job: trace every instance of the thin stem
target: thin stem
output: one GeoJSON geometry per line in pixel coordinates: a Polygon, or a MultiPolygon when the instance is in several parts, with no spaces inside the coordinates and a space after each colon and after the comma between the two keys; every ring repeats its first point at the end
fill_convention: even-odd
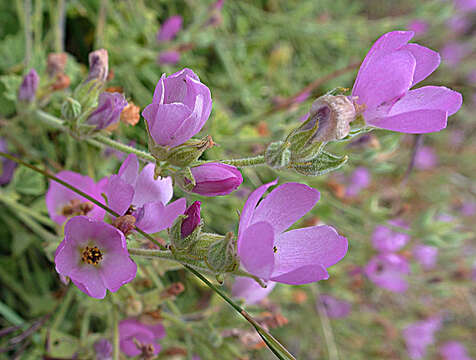
{"type": "Polygon", "coordinates": [[[158,258],[175,261],[178,262],[178,261],[170,251],[154,250],[148,249],[132,248],[128,248],[128,251],[130,255],[135,255],[143,257],[152,258],[158,258]]]}
{"type": "Polygon", "coordinates": [[[265,164],[265,160],[264,155],[258,155],[258,156],[246,158],[238,159],[231,159],[219,160],[219,162],[226,164],[235,166],[240,167],[245,167],[261,165],[265,164]]]}
{"type": "Polygon", "coordinates": [[[65,0],[58,0],[57,9],[56,25],[54,28],[54,47],[56,52],[60,53],[64,51],[64,42],[65,20],[65,0]]]}
{"type": "Polygon", "coordinates": [[[31,0],[24,0],[24,5],[23,9],[24,13],[24,22],[25,44],[25,69],[28,69],[30,63],[32,52],[32,40],[31,21],[31,17],[32,7],[31,0]]]}
{"type": "MultiPolygon", "coordinates": [[[[85,198],[94,204],[103,209],[115,217],[119,217],[120,215],[108,207],[72,185],[60,179],[44,170],[37,167],[29,164],[11,155],[6,153],[0,152],[0,156],[6,157],[7,158],[31,169],[42,174],[48,178],[58,183],[75,192],[81,196],[85,198]]],[[[149,240],[156,244],[160,249],[165,250],[166,248],[159,242],[150,235],[146,233],[136,226],[133,228],[149,240]]]]}
{"type": "Polygon", "coordinates": [[[329,358],[329,360],[339,360],[339,356],[332,329],[326,310],[322,304],[320,299],[320,295],[317,284],[313,284],[313,291],[316,298],[315,300],[317,311],[319,316],[327,347],[329,358]]]}
{"type": "Polygon", "coordinates": [[[119,343],[119,316],[118,312],[117,305],[113,303],[112,306],[113,327],[113,360],[119,360],[120,358],[119,343]]]}
{"type": "Polygon", "coordinates": [[[96,29],[95,44],[95,48],[98,49],[103,47],[104,45],[104,32],[106,20],[108,1],[106,0],[101,0],[100,3],[100,7],[99,12],[96,29]]]}

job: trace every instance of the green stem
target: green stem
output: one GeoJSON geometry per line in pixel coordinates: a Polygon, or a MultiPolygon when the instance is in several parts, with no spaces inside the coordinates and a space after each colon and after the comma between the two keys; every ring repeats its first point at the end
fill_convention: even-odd
{"type": "Polygon", "coordinates": [[[246,158],[238,159],[231,159],[219,160],[219,162],[226,164],[235,166],[240,167],[248,167],[252,166],[263,165],[265,164],[265,160],[264,155],[258,155],[258,156],[246,158]]]}
{"type": "Polygon", "coordinates": [[[135,248],[128,248],[129,254],[143,257],[152,258],[158,258],[175,261],[178,261],[170,251],[156,250],[145,249],[135,248]]]}
{"type": "Polygon", "coordinates": [[[104,38],[106,18],[107,13],[108,1],[106,0],[101,0],[100,2],[100,6],[98,18],[97,23],[96,30],[95,49],[98,49],[104,47],[104,38]]]}
{"type": "Polygon", "coordinates": [[[28,69],[30,63],[32,52],[32,42],[31,21],[31,17],[32,7],[31,0],[24,0],[24,5],[23,9],[24,13],[24,22],[25,44],[25,69],[28,69]]]}
{"type": "Polygon", "coordinates": [[[31,217],[44,225],[49,226],[53,226],[55,225],[53,221],[52,221],[48,218],[34,211],[30,208],[23,205],[17,202],[13,199],[2,192],[0,192],[0,201],[4,203],[8,206],[17,211],[22,212],[29,215],[31,217]]]}
{"type": "Polygon", "coordinates": [[[74,297],[74,290],[70,287],[69,287],[65,297],[62,300],[62,302],[59,309],[56,313],[56,316],[51,326],[51,329],[57,329],[62,322],[65,316],[69,306],[71,303],[74,297]]]}
{"type": "Polygon", "coordinates": [[[119,327],[118,329],[119,323],[119,316],[118,312],[117,305],[113,303],[112,305],[113,329],[113,360],[120,360],[119,341],[119,327]]]}
{"type": "MultiPolygon", "coordinates": [[[[0,156],[2,156],[16,162],[17,163],[27,167],[37,172],[75,192],[81,196],[85,198],[97,206],[103,209],[115,217],[119,217],[120,215],[108,207],[77,188],[51,174],[46,171],[25,162],[9,154],[0,151],[0,156]]],[[[146,233],[136,226],[135,225],[134,229],[149,240],[156,244],[161,250],[167,249],[159,242],[150,235],[146,233]]],[[[22,215],[20,212],[19,216],[22,215]]]]}

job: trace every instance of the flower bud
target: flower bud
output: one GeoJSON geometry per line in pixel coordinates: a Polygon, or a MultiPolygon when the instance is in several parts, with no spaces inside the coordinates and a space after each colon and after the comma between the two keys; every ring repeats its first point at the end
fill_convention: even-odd
{"type": "Polygon", "coordinates": [[[156,87],[153,98],[153,102],[144,109],[142,114],[146,121],[150,138],[149,141],[149,149],[158,145],[164,147],[172,148],[184,143],[201,130],[210,115],[212,104],[210,91],[205,85],[201,83],[197,75],[189,69],[185,69],[167,77],[163,74],[156,87]]]}
{"type": "Polygon", "coordinates": [[[57,75],[59,74],[63,74],[66,66],[67,60],[67,54],[65,53],[51,53],[48,55],[47,62],[47,72],[49,76],[49,77],[53,78],[57,75]]]}
{"type": "Polygon", "coordinates": [[[118,93],[111,93],[105,92],[100,94],[97,108],[91,113],[86,121],[88,125],[96,126],[96,130],[100,130],[105,128],[109,126],[114,123],[118,122],[122,111],[127,104],[127,102],[122,94],[118,93]]]}
{"type": "Polygon", "coordinates": [[[178,217],[171,229],[169,233],[173,247],[178,250],[183,250],[188,248],[199,240],[202,226],[200,214],[200,209],[201,201],[196,201],[185,211],[184,215],[178,217]]]}
{"type": "Polygon", "coordinates": [[[89,54],[89,73],[86,82],[88,82],[95,79],[103,83],[105,82],[108,76],[108,54],[107,50],[103,49],[98,50],[94,51],[89,54]]]}
{"type": "Polygon", "coordinates": [[[243,181],[242,175],[238,169],[233,166],[219,163],[204,163],[206,164],[191,168],[191,172],[195,180],[195,185],[191,190],[191,192],[206,196],[217,196],[230,194],[233,191],[240,186],[243,181]]]}
{"type": "Polygon", "coordinates": [[[178,63],[181,55],[179,51],[174,50],[170,50],[168,51],[164,51],[159,54],[157,61],[160,65],[174,65],[178,63]]]}
{"type": "Polygon", "coordinates": [[[208,255],[206,261],[208,267],[213,271],[218,274],[227,272],[231,272],[237,269],[239,265],[239,260],[237,256],[236,242],[234,241],[234,237],[233,233],[229,232],[223,239],[218,240],[209,246],[208,255]]]}
{"type": "Polygon", "coordinates": [[[184,214],[187,216],[183,221],[181,225],[181,233],[182,239],[192,234],[193,231],[200,225],[201,219],[200,213],[201,203],[200,201],[196,201],[187,208],[184,214]]]}
{"type": "Polygon", "coordinates": [[[61,113],[64,119],[68,121],[73,121],[79,117],[81,115],[82,111],[82,107],[80,103],[74,99],[70,97],[67,97],[63,103],[61,109],[61,113]]]}
{"type": "Polygon", "coordinates": [[[31,102],[34,100],[35,96],[38,86],[39,81],[39,77],[35,69],[31,69],[27,75],[25,75],[19,89],[18,94],[18,101],[31,102]]]}
{"type": "Polygon", "coordinates": [[[182,17],[178,15],[169,18],[165,20],[157,34],[157,42],[165,42],[173,40],[177,33],[181,30],[183,21],[182,17]]]}
{"type": "Polygon", "coordinates": [[[289,148],[289,143],[281,141],[275,142],[269,144],[265,152],[265,160],[267,165],[275,169],[280,169],[285,167],[289,164],[291,156],[291,152],[289,148]]]}
{"type": "Polygon", "coordinates": [[[187,141],[183,144],[169,150],[165,148],[160,149],[159,151],[155,151],[157,147],[150,149],[153,155],[160,160],[165,160],[169,163],[173,165],[181,167],[185,167],[190,166],[190,164],[194,162],[202,155],[204,151],[214,146],[215,144],[210,136],[207,136],[200,140],[192,139],[187,141]]]}

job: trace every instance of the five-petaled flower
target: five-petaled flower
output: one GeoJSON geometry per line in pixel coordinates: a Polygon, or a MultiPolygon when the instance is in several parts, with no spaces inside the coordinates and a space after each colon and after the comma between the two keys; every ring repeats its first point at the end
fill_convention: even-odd
{"type": "Polygon", "coordinates": [[[462,103],[462,98],[461,94],[445,87],[427,86],[412,90],[409,89],[429,76],[440,64],[440,58],[439,53],[414,43],[408,44],[414,33],[410,31],[394,31],[384,35],[377,40],[365,58],[359,70],[352,92],[355,102],[364,109],[362,114],[367,124],[380,128],[405,133],[426,133],[439,131],[445,128],[447,124],[447,117],[458,111],[462,103]]]}
{"type": "Polygon", "coordinates": [[[165,327],[160,323],[152,325],[144,324],[133,318],[129,318],[121,321],[119,325],[120,350],[128,356],[148,355],[150,356],[158,354],[161,348],[157,341],[165,336],[165,327]]]}
{"type": "Polygon", "coordinates": [[[123,285],[133,280],[136,276],[137,266],[130,258],[123,233],[114,227],[101,221],[96,221],[84,216],[75,216],[65,224],[65,237],[56,250],[55,257],[56,270],[60,275],[68,276],[78,288],[89,296],[100,299],[105,298],[107,288],[114,293],[123,285]]]}
{"type": "Polygon", "coordinates": [[[315,226],[286,231],[289,227],[314,207],[320,196],[318,191],[303,184],[295,183],[288,183],[281,185],[275,189],[263,200],[258,205],[258,202],[269,187],[276,184],[276,180],[258,188],[249,196],[241,214],[238,235],[238,252],[241,263],[248,272],[265,280],[291,284],[303,284],[327,279],[329,275],[326,268],[335,264],[343,258],[347,251],[348,244],[346,238],[339,235],[335,229],[329,226],[315,226]]]}
{"type": "Polygon", "coordinates": [[[186,198],[181,198],[168,205],[165,205],[172,199],[173,193],[172,179],[170,177],[154,180],[154,164],[150,163],[145,166],[139,174],[139,162],[135,154],[130,154],[123,163],[120,168],[117,175],[110,176],[106,188],[106,193],[109,207],[120,215],[130,215],[134,216],[136,220],[135,224],[142,230],[148,233],[154,233],[165,229],[171,227],[176,218],[185,212],[186,207],[186,198]]]}

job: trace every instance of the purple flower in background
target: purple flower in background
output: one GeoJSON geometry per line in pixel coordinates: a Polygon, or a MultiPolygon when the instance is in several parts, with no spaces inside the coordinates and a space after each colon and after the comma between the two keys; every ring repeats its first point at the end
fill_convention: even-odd
{"type": "Polygon", "coordinates": [[[444,360],[471,360],[464,345],[459,342],[455,341],[447,341],[440,347],[439,351],[443,359],[444,360]]]}
{"type": "Polygon", "coordinates": [[[179,51],[174,50],[170,50],[168,51],[164,51],[160,53],[158,59],[158,63],[162,65],[174,65],[178,63],[181,55],[179,51]]]}
{"type": "Polygon", "coordinates": [[[243,208],[240,219],[237,244],[239,257],[242,265],[250,273],[263,279],[289,284],[302,284],[314,282],[329,278],[326,268],[335,264],[343,258],[347,251],[348,244],[346,238],[338,234],[335,229],[329,226],[314,226],[292,230],[285,232],[288,228],[313,208],[319,199],[320,195],[318,191],[303,184],[295,183],[287,183],[279,186],[272,191],[258,205],[259,201],[269,187],[276,184],[277,180],[270,183],[263,185],[250,194],[243,208]]]}
{"type": "Polygon", "coordinates": [[[56,272],[69,277],[78,288],[89,296],[100,299],[105,298],[107,288],[114,293],[123,285],[133,280],[136,275],[137,265],[130,259],[124,234],[111,225],[100,221],[96,221],[84,216],[76,216],[67,222],[65,226],[65,237],[56,250],[55,256],[56,272]]]}
{"type": "Polygon", "coordinates": [[[186,207],[186,198],[181,198],[168,205],[165,205],[172,199],[173,193],[172,179],[170,177],[154,180],[154,171],[155,165],[151,163],[147,164],[139,174],[139,162],[135,154],[130,154],[123,163],[120,168],[117,175],[112,175],[109,179],[105,191],[108,201],[109,207],[120,215],[133,215],[136,219],[135,224],[142,230],[147,233],[154,233],[171,227],[176,218],[185,212],[186,207]]]}
{"type": "Polygon", "coordinates": [[[434,336],[441,326],[441,319],[437,317],[433,317],[422,321],[416,322],[406,327],[403,331],[403,335],[407,348],[408,354],[411,359],[421,359],[425,357],[426,351],[426,347],[434,343],[434,336]]]}
{"type": "Polygon", "coordinates": [[[327,316],[331,318],[343,318],[348,316],[351,310],[351,305],[348,301],[340,300],[330,295],[322,294],[317,301],[320,301],[326,309],[327,316]]]}
{"type": "Polygon", "coordinates": [[[200,211],[201,209],[201,202],[196,200],[193,204],[188,207],[184,214],[184,215],[188,216],[183,220],[181,227],[181,237],[184,238],[190,235],[196,228],[196,227],[200,225],[201,219],[200,211]]]}
{"type": "Polygon", "coordinates": [[[416,37],[417,36],[422,36],[426,34],[428,32],[429,26],[428,22],[424,20],[419,19],[415,19],[410,22],[407,27],[409,31],[413,31],[416,37]]]}
{"type": "Polygon", "coordinates": [[[38,86],[39,82],[39,77],[35,69],[31,69],[24,77],[22,82],[19,88],[18,95],[18,101],[32,102],[34,100],[38,86]]]}
{"type": "Polygon", "coordinates": [[[415,156],[415,167],[420,170],[428,170],[433,168],[437,165],[438,161],[437,155],[436,154],[433,148],[428,146],[424,146],[420,148],[419,148],[415,156]]]}
{"type": "Polygon", "coordinates": [[[346,196],[353,197],[357,196],[361,191],[369,186],[371,181],[371,175],[367,168],[363,167],[357,167],[350,176],[349,183],[346,190],[346,196]]]}
{"type": "Polygon", "coordinates": [[[180,15],[172,16],[165,20],[157,34],[157,40],[160,44],[160,42],[167,42],[173,40],[178,32],[182,29],[183,20],[180,15]]]}
{"type": "Polygon", "coordinates": [[[258,303],[269,295],[274,288],[276,284],[275,282],[268,282],[266,289],[261,286],[254,280],[250,278],[246,277],[236,277],[232,287],[232,296],[235,298],[240,298],[244,299],[247,304],[254,304],[258,303]]]}
{"type": "Polygon", "coordinates": [[[438,248],[433,246],[421,245],[416,245],[413,249],[413,254],[414,258],[418,261],[425,270],[430,270],[434,268],[436,264],[438,255],[438,248]]]}
{"type": "Polygon", "coordinates": [[[99,99],[97,108],[90,114],[87,120],[87,124],[94,126],[96,126],[96,130],[100,130],[105,128],[119,121],[121,112],[128,103],[127,102],[122,94],[114,92],[114,93],[104,92],[99,95],[99,99]]]}
{"type": "Polygon", "coordinates": [[[153,325],[144,324],[133,318],[129,318],[121,321],[119,324],[119,330],[120,348],[122,352],[128,356],[137,356],[143,354],[145,349],[150,355],[154,355],[159,354],[161,347],[156,341],[165,337],[165,328],[161,323],[153,325]]]}
{"type": "Polygon", "coordinates": [[[458,14],[453,16],[446,22],[447,26],[451,29],[451,31],[457,34],[462,34],[467,31],[470,27],[471,23],[467,17],[463,14],[458,14]]]}
{"type": "Polygon", "coordinates": [[[94,343],[94,348],[96,355],[96,360],[112,360],[113,347],[112,346],[111,342],[106,339],[102,338],[94,343]]]}
{"type": "Polygon", "coordinates": [[[192,70],[186,68],[181,71],[167,77],[163,74],[155,89],[152,104],[148,105],[142,113],[147,122],[148,129],[151,136],[156,143],[162,146],[174,147],[182,144],[199,132],[210,116],[212,105],[210,90],[205,85],[201,83],[198,77],[192,70]]]}
{"type": "MultiPolygon", "coordinates": [[[[50,180],[48,190],[45,197],[48,213],[52,220],[61,225],[71,216],[84,215],[96,220],[103,220],[106,211],[95,205],[88,200],[62,185],[54,181],[50,180]]],[[[101,194],[103,190],[102,186],[104,181],[96,183],[89,177],[70,171],[62,171],[55,175],[60,179],[76,187],[99,202],[104,204],[104,200],[101,194]]]]}
{"type": "Polygon", "coordinates": [[[410,272],[410,268],[406,259],[399,255],[391,253],[386,254],[381,254],[373,257],[365,267],[364,272],[369,279],[379,287],[389,290],[393,292],[402,293],[406,291],[408,287],[408,284],[405,278],[410,272]]]}
{"type": "MultiPolygon", "coordinates": [[[[13,176],[14,171],[16,167],[16,163],[13,161],[4,157],[1,157],[0,164],[0,185],[4,185],[9,183],[11,180],[13,176]]],[[[0,152],[4,152],[7,153],[8,151],[6,141],[2,138],[0,138],[0,152]]]]}
{"type": "Polygon", "coordinates": [[[465,202],[464,202],[460,210],[461,213],[465,216],[474,216],[476,213],[476,202],[472,201],[467,201],[465,202]]]}
{"type": "MultiPolygon", "coordinates": [[[[384,225],[376,226],[372,235],[372,244],[374,248],[378,251],[382,253],[387,253],[394,252],[398,251],[404,247],[410,239],[410,236],[404,233],[399,232],[395,231],[384,225]]],[[[408,229],[408,225],[404,221],[400,219],[394,219],[387,222],[394,226],[400,227],[404,229],[408,229]]]]}
{"type": "Polygon", "coordinates": [[[455,66],[459,64],[471,51],[470,47],[466,43],[452,42],[448,42],[441,50],[441,55],[443,62],[450,66],[455,66]]]}
{"type": "Polygon", "coordinates": [[[472,280],[476,282],[476,262],[474,262],[472,267],[472,271],[471,276],[472,280]]]}
{"type": "Polygon", "coordinates": [[[471,12],[476,11],[476,1],[474,0],[453,0],[455,6],[457,10],[464,12],[471,12]]]}
{"type": "Polygon", "coordinates": [[[218,163],[207,163],[190,169],[196,183],[191,192],[210,197],[215,196],[226,195],[237,189],[243,181],[241,173],[238,169],[230,165],[218,163]]]}
{"type": "Polygon", "coordinates": [[[446,127],[448,116],[454,114],[460,107],[462,103],[462,94],[444,87],[427,86],[412,90],[408,90],[427,77],[438,67],[440,60],[438,53],[425,47],[408,42],[413,36],[413,32],[403,31],[394,31],[384,35],[376,41],[365,58],[359,70],[352,92],[352,97],[357,97],[355,102],[364,107],[363,116],[367,124],[384,129],[406,133],[427,133],[441,130],[446,127]]]}

